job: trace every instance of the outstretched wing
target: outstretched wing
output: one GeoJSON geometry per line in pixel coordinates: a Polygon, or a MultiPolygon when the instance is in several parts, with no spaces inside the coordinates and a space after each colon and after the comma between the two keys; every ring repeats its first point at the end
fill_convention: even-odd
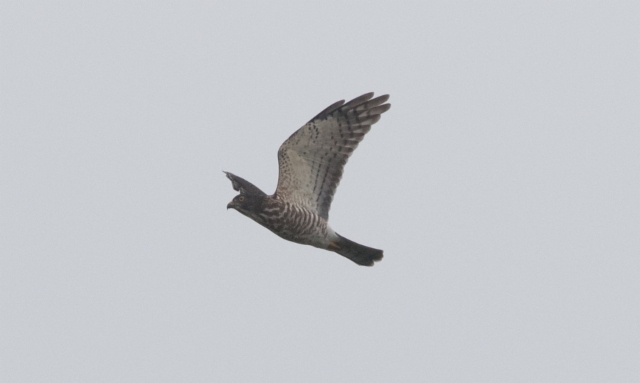
{"type": "Polygon", "coordinates": [[[381,115],[390,108],[390,104],[384,104],[390,97],[386,95],[373,98],[373,93],[367,93],[345,104],[343,100],[335,103],[328,107],[288,138],[281,146],[278,152],[279,168],[279,178],[275,197],[296,203],[317,211],[320,216],[327,219],[333,196],[342,176],[344,166],[348,159],[374,123],[378,121],[381,115]]]}
{"type": "Polygon", "coordinates": [[[240,194],[251,195],[265,196],[266,194],[257,187],[244,179],[229,172],[223,171],[226,175],[228,179],[230,179],[232,183],[233,189],[240,192],[240,194]]]}

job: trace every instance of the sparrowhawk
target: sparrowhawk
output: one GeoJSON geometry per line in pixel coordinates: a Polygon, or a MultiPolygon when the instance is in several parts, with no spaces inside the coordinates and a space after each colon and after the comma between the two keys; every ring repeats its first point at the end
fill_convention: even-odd
{"type": "Polygon", "coordinates": [[[224,172],[232,183],[235,190],[241,192],[227,205],[227,209],[232,208],[247,216],[286,240],[309,245],[335,252],[360,265],[370,266],[383,258],[383,251],[358,244],[337,234],[328,224],[328,214],[334,194],[342,176],[343,169],[349,157],[371,128],[390,107],[387,102],[389,94],[373,98],[373,93],[367,93],[346,103],[342,100],[330,105],[289,137],[278,150],[279,176],[277,187],[274,195],[268,195],[249,182],[228,172],[224,172]]]}

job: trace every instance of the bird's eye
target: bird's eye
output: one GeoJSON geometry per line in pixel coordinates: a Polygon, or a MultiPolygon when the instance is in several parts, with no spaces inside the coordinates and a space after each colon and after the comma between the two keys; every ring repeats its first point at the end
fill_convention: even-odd
{"type": "Polygon", "coordinates": [[[245,198],[244,196],[241,196],[238,198],[239,202],[243,202],[245,198]]]}

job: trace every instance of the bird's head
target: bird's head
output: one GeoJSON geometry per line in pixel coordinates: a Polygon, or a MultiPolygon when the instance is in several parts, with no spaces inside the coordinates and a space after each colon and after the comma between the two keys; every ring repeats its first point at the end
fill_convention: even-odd
{"type": "Polygon", "coordinates": [[[256,212],[260,210],[264,197],[262,196],[247,194],[239,194],[227,205],[227,209],[234,209],[246,215],[250,215],[250,213],[256,212]]]}
{"type": "Polygon", "coordinates": [[[243,214],[252,217],[253,213],[260,211],[266,194],[254,185],[240,177],[236,176],[231,173],[225,172],[226,176],[231,180],[234,190],[241,192],[227,205],[227,209],[233,208],[243,214]]]}

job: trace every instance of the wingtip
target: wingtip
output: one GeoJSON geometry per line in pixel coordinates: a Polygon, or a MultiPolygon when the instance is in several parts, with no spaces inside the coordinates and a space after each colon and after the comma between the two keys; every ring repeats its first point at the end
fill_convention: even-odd
{"type": "Polygon", "coordinates": [[[384,103],[389,100],[390,96],[389,94],[383,94],[385,95],[378,96],[377,99],[381,100],[381,103],[384,103]]]}

